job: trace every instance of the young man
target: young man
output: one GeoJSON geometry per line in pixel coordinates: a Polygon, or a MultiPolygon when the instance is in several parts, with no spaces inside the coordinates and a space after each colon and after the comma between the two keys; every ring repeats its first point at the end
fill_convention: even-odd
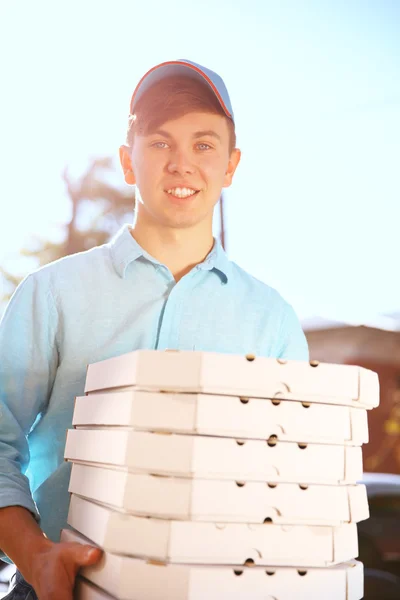
{"type": "Polygon", "coordinates": [[[27,277],[14,294],[0,326],[0,548],[18,567],[17,585],[7,598],[36,598],[32,585],[40,600],[71,600],[75,576],[80,566],[97,562],[102,552],[82,545],[59,543],[59,530],[67,524],[69,466],[63,459],[66,429],[71,426],[74,397],[83,394],[87,364],[141,348],[212,351],[308,360],[308,346],[294,311],[275,291],[231,262],[212,234],[213,211],[223,188],[230,186],[241,156],[236,144],[233,112],[226,87],[218,74],[188,61],[172,61],[152,68],[139,83],[132,97],[127,142],[119,151],[126,182],[138,186],[135,227],[124,227],[111,243],[50,264],[27,277]]]}

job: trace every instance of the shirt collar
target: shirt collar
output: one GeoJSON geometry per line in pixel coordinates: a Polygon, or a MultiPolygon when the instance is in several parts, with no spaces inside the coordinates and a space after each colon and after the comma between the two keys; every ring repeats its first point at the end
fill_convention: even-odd
{"type": "MultiPolygon", "coordinates": [[[[116,271],[121,278],[125,278],[126,269],[129,264],[140,257],[144,257],[149,261],[155,264],[162,264],[146,252],[137,242],[131,234],[132,226],[126,223],[108,244],[110,251],[113,264],[116,271]]],[[[215,270],[219,275],[224,283],[228,281],[230,266],[230,262],[219,240],[214,237],[214,246],[203,262],[197,266],[203,270],[215,270]]]]}
{"type": "Polygon", "coordinates": [[[203,262],[198,265],[200,269],[207,270],[215,270],[220,277],[223,283],[227,283],[229,278],[230,268],[230,262],[219,240],[214,237],[214,245],[212,249],[208,255],[203,262]]]}

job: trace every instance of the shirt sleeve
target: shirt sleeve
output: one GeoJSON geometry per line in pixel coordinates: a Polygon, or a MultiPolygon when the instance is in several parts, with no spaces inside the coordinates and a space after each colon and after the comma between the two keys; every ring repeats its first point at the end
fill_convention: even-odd
{"type": "Polygon", "coordinates": [[[27,277],[18,287],[8,305],[0,323],[0,507],[16,505],[28,508],[39,523],[40,516],[32,496],[28,479],[25,475],[30,459],[28,436],[36,420],[46,408],[53,384],[58,363],[58,355],[55,338],[57,313],[47,281],[47,277],[42,281],[34,274],[27,277]]]}
{"type": "Polygon", "coordinates": [[[290,360],[309,361],[309,351],[307,339],[303,331],[299,320],[294,310],[291,305],[287,305],[286,311],[283,322],[281,332],[282,336],[282,344],[280,352],[277,358],[290,360]]]}

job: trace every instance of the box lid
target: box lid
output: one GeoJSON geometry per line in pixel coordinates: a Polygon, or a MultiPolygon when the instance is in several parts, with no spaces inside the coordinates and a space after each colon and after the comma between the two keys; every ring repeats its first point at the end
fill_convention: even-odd
{"type": "Polygon", "coordinates": [[[330,484],[355,483],[362,479],[362,455],[360,447],[322,444],[299,444],[290,442],[250,440],[205,436],[197,436],[174,434],[165,434],[108,428],[96,430],[68,429],[65,450],[65,458],[72,461],[90,462],[125,467],[131,470],[155,474],[218,479],[231,479],[249,481],[283,481],[299,483],[326,483],[330,484]]]}
{"type": "Polygon", "coordinates": [[[141,430],[261,439],[275,438],[288,441],[358,445],[368,442],[367,410],[344,406],[303,402],[205,394],[147,392],[133,389],[128,391],[101,393],[76,398],[73,420],[74,427],[91,426],[126,426],[141,430]]]}
{"type": "MultiPolygon", "coordinates": [[[[106,559],[107,563],[101,569],[87,568],[82,569],[82,576],[77,578],[77,589],[79,594],[83,582],[89,587],[88,580],[117,595],[111,597],[120,600],[202,600],[210,597],[210,589],[216,594],[210,598],[221,600],[322,600],[361,600],[363,596],[363,564],[357,561],[352,561],[328,568],[310,569],[299,569],[288,567],[269,567],[238,568],[225,566],[159,565],[132,558],[107,555],[106,559]],[[111,562],[114,568],[120,567],[120,578],[115,578],[115,571],[111,567],[111,562]]],[[[94,595],[99,588],[92,586],[91,595],[82,596],[77,594],[76,600],[108,600],[111,596],[94,595]]]]}
{"type": "MultiPolygon", "coordinates": [[[[82,577],[121,600],[200,600],[210,597],[211,589],[219,600],[263,600],[271,598],[278,600],[322,600],[361,600],[363,593],[363,564],[357,561],[351,561],[327,568],[264,567],[204,566],[152,562],[105,552],[97,565],[84,568],[80,571],[82,577]]],[[[88,539],[73,530],[64,529],[61,534],[61,541],[66,542],[91,543],[88,539]]]]}
{"type": "Polygon", "coordinates": [[[245,564],[310,567],[323,567],[354,559],[358,553],[357,528],[356,524],[347,524],[336,527],[324,526],[283,525],[266,524],[211,523],[167,520],[137,517],[87,500],[72,493],[68,517],[68,524],[108,552],[155,560],[179,563],[246,565],[245,564]]]}
{"type": "Polygon", "coordinates": [[[377,407],[379,403],[379,383],[377,374],[369,370],[355,366],[298,361],[289,361],[271,358],[190,351],[172,351],[138,350],[133,352],[88,365],[85,389],[85,393],[114,388],[135,387],[139,389],[176,392],[198,392],[228,395],[241,395],[268,398],[277,398],[302,401],[341,404],[365,408],[377,407]]]}
{"type": "Polygon", "coordinates": [[[363,484],[346,486],[323,485],[300,485],[293,483],[274,483],[178,478],[126,472],[92,465],[75,463],[72,467],[69,488],[69,492],[112,506],[137,515],[168,519],[217,522],[262,523],[269,520],[276,524],[337,525],[350,522],[358,522],[369,517],[368,503],[366,489],[363,484]]]}

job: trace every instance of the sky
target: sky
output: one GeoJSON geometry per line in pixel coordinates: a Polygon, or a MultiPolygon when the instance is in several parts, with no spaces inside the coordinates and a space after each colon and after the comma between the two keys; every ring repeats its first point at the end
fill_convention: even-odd
{"type": "Polygon", "coordinates": [[[0,0],[0,208],[0,264],[22,275],[27,266],[17,258],[19,249],[35,237],[57,237],[70,214],[61,174],[66,165],[79,174],[92,156],[115,155],[124,138],[130,98],[138,80],[149,68],[165,60],[187,58],[219,72],[228,87],[235,115],[237,138],[243,156],[231,187],[225,192],[228,255],[256,277],[276,288],[295,308],[301,318],[317,315],[355,321],[400,309],[399,252],[400,192],[400,1],[316,0],[204,0],[195,3],[178,0],[48,1],[0,0]]]}

